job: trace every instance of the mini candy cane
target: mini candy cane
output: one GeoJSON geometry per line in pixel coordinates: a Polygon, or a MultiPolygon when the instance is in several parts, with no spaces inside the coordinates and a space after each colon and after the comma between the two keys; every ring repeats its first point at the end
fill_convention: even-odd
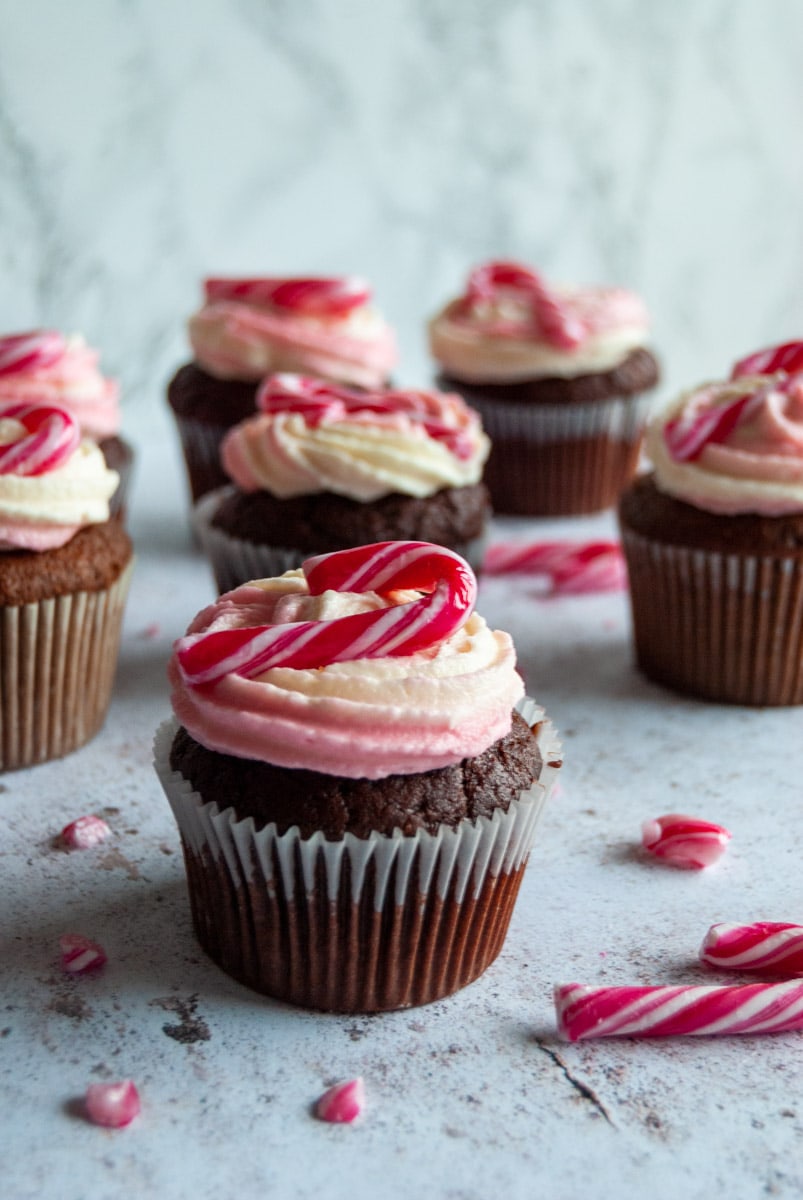
{"type": "Polygon", "coordinates": [[[335,1085],[324,1093],[316,1103],[315,1112],[319,1119],[332,1123],[351,1123],[362,1114],[365,1102],[364,1080],[359,1077],[353,1080],[335,1085]]]}
{"type": "Polygon", "coordinates": [[[110,836],[111,830],[108,824],[100,818],[94,815],[86,815],[76,819],[63,828],[59,836],[61,843],[69,849],[89,849],[101,843],[110,836]]]}
{"type": "Polygon", "coordinates": [[[34,405],[23,402],[0,402],[0,419],[12,418],[20,423],[26,431],[26,435],[15,441],[0,445],[0,474],[13,474],[21,476],[36,476],[53,470],[62,465],[69,458],[80,443],[80,430],[78,424],[70,414],[56,406],[34,405]]]}
{"type": "Polygon", "coordinates": [[[25,371],[36,371],[55,365],[66,353],[67,343],[65,338],[60,332],[41,330],[6,336],[0,339],[0,377],[16,374],[25,371]]]}
{"type": "Polygon", "coordinates": [[[531,574],[549,579],[551,594],[582,594],[620,590],[626,587],[626,569],[623,555],[619,544],[611,541],[581,542],[559,541],[546,541],[527,543],[504,542],[492,544],[486,552],[483,568],[487,574],[531,574]]]}
{"type": "Polygon", "coordinates": [[[731,378],[736,379],[745,375],[756,375],[771,374],[782,371],[792,374],[803,369],[803,341],[793,341],[758,351],[738,361],[733,367],[731,378]]]}
{"type": "Polygon", "coordinates": [[[573,350],[585,340],[587,331],[583,322],[564,305],[558,295],[548,288],[540,276],[525,266],[512,261],[494,261],[475,268],[469,278],[466,297],[468,304],[472,306],[479,302],[494,300],[500,291],[512,291],[521,293],[530,299],[534,318],[545,340],[558,348],[565,350],[573,350]]]}
{"type": "Polygon", "coordinates": [[[575,983],[555,986],[554,997],[559,1034],[570,1042],[586,1038],[616,1036],[629,1037],[702,1036],[781,1032],[803,1028],[803,981],[793,980],[775,984],[753,984],[729,987],[704,986],[594,987],[575,983]]]}
{"type": "Polygon", "coordinates": [[[107,956],[103,947],[80,934],[62,934],[59,939],[61,954],[61,964],[63,969],[70,974],[80,974],[99,969],[107,963],[107,956]]]}
{"type": "MultiPolygon", "coordinates": [[[[715,404],[694,413],[685,413],[667,422],[664,428],[664,439],[670,455],[677,462],[692,461],[699,457],[707,444],[723,442],[739,422],[757,410],[771,389],[767,387],[740,395],[729,401],[715,404]]],[[[716,389],[711,389],[712,398],[716,389]]]]}
{"type": "Polygon", "coordinates": [[[345,314],[367,303],[371,297],[371,290],[365,280],[349,276],[324,278],[255,278],[239,279],[209,278],[204,285],[206,298],[209,302],[235,300],[260,305],[268,305],[308,315],[337,316],[345,314]]]}
{"type": "Polygon", "coordinates": [[[379,418],[402,414],[421,426],[431,439],[443,442],[459,460],[470,459],[475,451],[477,432],[480,424],[478,415],[456,395],[412,390],[390,390],[375,393],[357,392],[345,387],[290,373],[270,375],[257,390],[256,407],[266,414],[289,412],[300,414],[311,429],[325,421],[334,422],[365,414],[376,414],[379,418]],[[447,414],[452,417],[453,424],[447,424],[443,418],[447,414]]]}
{"type": "Polygon", "coordinates": [[[701,869],[710,866],[722,856],[732,835],[725,827],[698,818],[677,814],[669,814],[644,822],[642,826],[642,844],[647,851],[657,857],[663,858],[677,866],[701,869]]]}
{"type": "Polygon", "coordinates": [[[759,971],[770,974],[786,974],[791,975],[803,973],[803,926],[790,923],[759,922],[747,925],[721,923],[710,927],[700,951],[700,959],[707,964],[726,970],[759,971]]]}
{"type": "Polygon", "coordinates": [[[95,1124],[111,1128],[122,1128],[129,1124],[140,1112],[141,1108],[139,1095],[135,1085],[131,1079],[113,1083],[95,1083],[88,1087],[85,1096],[85,1106],[87,1117],[95,1124]]]}
{"type": "Polygon", "coordinates": [[[363,658],[406,655],[439,644],[464,623],[473,607],[476,596],[476,578],[466,562],[450,550],[425,542],[384,542],[314,557],[301,564],[311,596],[330,590],[358,593],[372,591],[387,597],[400,590],[413,589],[428,593],[423,598],[375,611],[354,614],[332,620],[299,622],[224,630],[186,636],[176,643],[178,666],[190,686],[214,683],[232,672],[248,678],[278,666],[302,669],[363,658]]]}

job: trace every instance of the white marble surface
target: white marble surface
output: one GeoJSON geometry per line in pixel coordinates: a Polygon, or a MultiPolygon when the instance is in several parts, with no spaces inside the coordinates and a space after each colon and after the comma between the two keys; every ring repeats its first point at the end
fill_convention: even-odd
{"type": "MultiPolygon", "coordinates": [[[[370,1018],[319,1016],[271,1003],[231,981],[206,959],[193,940],[176,829],[149,762],[153,730],[168,711],[164,667],[171,640],[212,593],[211,574],[189,543],[172,444],[150,455],[140,471],[132,518],[138,557],[113,705],[105,728],[93,743],[63,761],[4,776],[0,798],[0,910],[4,913],[0,1054],[3,1200],[105,1200],[120,1197],[365,1200],[426,1195],[439,1200],[625,1198],[800,1196],[803,1183],[801,1159],[803,1048],[800,1035],[659,1042],[611,1041],[568,1045],[556,1039],[550,987],[556,982],[625,983],[712,982],[695,957],[708,925],[719,920],[800,919],[799,865],[803,844],[800,798],[803,757],[799,710],[758,711],[698,704],[649,685],[631,668],[628,618],[624,596],[537,600],[526,582],[483,581],[480,606],[491,622],[514,633],[529,691],[542,701],[562,732],[567,756],[562,789],[544,818],[505,949],[485,977],[455,997],[422,1009],[370,1018]],[[726,858],[707,873],[679,872],[644,859],[638,848],[642,819],[679,808],[725,823],[734,833],[726,858]],[[143,1114],[125,1131],[103,1131],[83,1121],[79,1099],[91,1081],[129,1076],[140,1086],[143,1114]],[[369,1107],[358,1127],[326,1127],[309,1110],[329,1082],[363,1074],[369,1107]],[[69,929],[100,940],[110,956],[98,979],[67,979],[58,968],[58,935],[69,929]],[[114,840],[95,850],[65,854],[51,840],[67,821],[88,810],[107,814],[114,840]]],[[[538,534],[609,532],[611,516],[540,524],[538,534]]],[[[536,529],[513,520],[497,524],[497,534],[536,529]]]]}

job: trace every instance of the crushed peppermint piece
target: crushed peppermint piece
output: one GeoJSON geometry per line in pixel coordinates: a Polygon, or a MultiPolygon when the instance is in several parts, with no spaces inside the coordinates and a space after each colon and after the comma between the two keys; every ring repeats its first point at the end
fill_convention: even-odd
{"type": "Polygon", "coordinates": [[[360,1076],[353,1080],[337,1084],[329,1089],[320,1097],[315,1106],[315,1113],[319,1119],[332,1123],[351,1123],[359,1117],[364,1109],[365,1099],[364,1082],[360,1076]]]}
{"type": "Polygon", "coordinates": [[[88,1118],[95,1124],[111,1128],[121,1128],[129,1124],[140,1112],[141,1107],[139,1095],[135,1085],[130,1079],[113,1083],[95,1083],[88,1087],[85,1096],[85,1107],[88,1118]]]}
{"type": "Polygon", "coordinates": [[[111,834],[111,829],[105,821],[94,815],[86,815],[76,819],[64,827],[59,836],[61,843],[69,849],[89,849],[105,841],[111,834]]]}
{"type": "Polygon", "coordinates": [[[67,934],[60,935],[59,942],[61,953],[61,964],[63,969],[70,974],[82,974],[102,968],[107,961],[107,955],[103,947],[80,934],[67,934]]]}
{"type": "Polygon", "coordinates": [[[700,951],[700,959],[709,965],[731,971],[759,971],[764,973],[790,975],[803,974],[803,926],[794,923],[762,921],[746,925],[719,923],[710,927],[700,951]]]}
{"type": "Polygon", "coordinates": [[[722,826],[694,817],[677,814],[669,814],[644,822],[642,826],[642,842],[644,849],[654,856],[662,858],[676,866],[700,869],[710,866],[722,856],[732,835],[722,826]]]}

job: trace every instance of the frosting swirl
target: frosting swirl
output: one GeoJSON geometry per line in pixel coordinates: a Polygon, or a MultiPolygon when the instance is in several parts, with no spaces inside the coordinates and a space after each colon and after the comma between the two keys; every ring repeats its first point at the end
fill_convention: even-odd
{"type": "MultiPolygon", "coordinates": [[[[524,692],[511,639],[506,633],[490,630],[482,617],[474,613],[437,645],[408,654],[328,662],[312,668],[272,667],[249,678],[233,671],[204,686],[191,685],[180,666],[181,642],[169,665],[174,711],[190,735],[209,749],[279,765],[356,778],[374,778],[432,770],[478,754],[509,731],[513,706],[524,692]]],[[[301,569],[274,579],[253,581],[225,595],[196,617],[187,634],[239,630],[266,622],[273,626],[303,622],[324,622],[387,609],[419,600],[419,592],[325,591],[313,596],[301,569]]]]}
{"type": "Polygon", "coordinates": [[[117,381],[103,376],[98,368],[99,354],[88,346],[81,335],[66,336],[56,331],[34,331],[0,339],[0,400],[52,405],[62,408],[76,419],[84,435],[96,440],[114,436],[120,428],[119,386],[117,381]]]}
{"type": "Polygon", "coordinates": [[[710,383],[682,395],[671,407],[653,421],[647,433],[646,450],[654,464],[656,484],[660,489],[702,509],[719,514],[757,513],[768,517],[803,512],[803,373],[790,376],[781,370],[771,375],[743,375],[729,381],[710,383]]]}
{"type": "Polygon", "coordinates": [[[537,273],[516,263],[488,263],[471,273],[465,293],[445,306],[429,323],[430,351],[446,373],[467,382],[514,382],[536,377],[556,376],[566,378],[588,373],[611,370],[645,342],[650,325],[644,304],[636,294],[622,288],[548,286],[537,273]]]}
{"type": "Polygon", "coordinates": [[[347,290],[347,280],[206,280],[206,303],[189,321],[189,336],[197,362],[209,373],[223,379],[258,380],[271,372],[300,371],[368,389],[381,386],[395,365],[397,356],[394,334],[380,314],[369,305],[370,291],[366,288],[347,290]],[[344,296],[353,298],[354,303],[345,303],[344,296]]]}
{"type": "Polygon", "coordinates": [[[257,405],[264,411],[232,428],[221,445],[221,459],[228,474],[243,491],[266,490],[280,499],[329,491],[366,503],[394,493],[425,498],[445,488],[477,484],[491,445],[481,428],[479,416],[456,395],[436,392],[391,391],[364,395],[286,374],[269,378],[258,392],[257,405]]]}

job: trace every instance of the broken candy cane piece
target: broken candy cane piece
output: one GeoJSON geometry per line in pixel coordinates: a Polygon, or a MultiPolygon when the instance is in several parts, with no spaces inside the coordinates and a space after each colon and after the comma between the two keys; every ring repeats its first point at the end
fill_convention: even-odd
{"type": "Polygon", "coordinates": [[[70,974],[81,974],[101,968],[107,961],[107,956],[103,947],[80,934],[62,934],[59,939],[59,943],[61,951],[61,964],[63,969],[70,974]]]}
{"type": "Polygon", "coordinates": [[[136,1087],[130,1079],[113,1083],[95,1083],[88,1087],[85,1096],[85,1105],[87,1116],[93,1123],[110,1128],[120,1128],[129,1124],[140,1112],[141,1108],[139,1095],[136,1087]]]}
{"type": "Polygon", "coordinates": [[[0,420],[8,418],[16,420],[23,428],[24,434],[15,440],[4,442],[0,448],[0,474],[13,474],[19,476],[36,476],[53,471],[67,462],[80,443],[81,438],[79,426],[71,414],[56,406],[9,401],[0,401],[0,420]]]}
{"type": "Polygon", "coordinates": [[[722,856],[731,837],[730,832],[722,826],[694,817],[677,814],[668,814],[652,820],[645,821],[642,826],[642,844],[647,851],[657,857],[663,858],[677,866],[700,869],[710,866],[722,856]]]}
{"type": "Polygon", "coordinates": [[[8,335],[0,339],[0,377],[17,374],[26,371],[37,371],[51,367],[61,360],[66,353],[67,343],[65,338],[60,332],[45,330],[38,330],[18,334],[8,335]]]}
{"type": "Polygon", "coordinates": [[[337,1084],[325,1092],[316,1103],[315,1112],[319,1119],[332,1123],[351,1123],[362,1114],[365,1102],[364,1081],[359,1077],[353,1080],[337,1084]]]}
{"type": "Polygon", "coordinates": [[[711,926],[700,949],[700,959],[710,965],[727,970],[761,971],[770,974],[803,974],[803,925],[774,922],[758,922],[747,925],[722,923],[711,926]]]}
{"type": "Polygon", "coordinates": [[[87,815],[78,818],[64,827],[59,836],[61,843],[66,847],[72,849],[86,849],[94,847],[107,839],[111,834],[111,830],[107,823],[97,816],[87,815]]]}
{"type": "Polygon", "coordinates": [[[578,542],[562,541],[544,541],[527,543],[505,542],[493,544],[487,550],[483,564],[485,574],[525,574],[544,577],[551,584],[551,594],[587,594],[625,589],[627,577],[624,559],[619,543],[611,541],[578,542]]]}
{"type": "Polygon", "coordinates": [[[745,375],[773,374],[782,370],[790,374],[803,369],[803,341],[792,341],[758,351],[738,361],[732,369],[731,378],[736,379],[745,375]]]}
{"type": "Polygon", "coordinates": [[[781,1032],[803,1028],[803,982],[794,980],[775,984],[750,984],[730,987],[702,986],[626,987],[594,987],[574,983],[554,987],[554,998],[559,1034],[573,1042],[585,1038],[614,1036],[631,1037],[704,1036],[781,1032]]]}
{"type": "Polygon", "coordinates": [[[339,317],[370,302],[372,291],[368,284],[360,278],[352,276],[339,277],[227,279],[223,278],[209,278],[204,283],[206,298],[209,302],[239,300],[245,303],[268,305],[310,316],[339,317]]]}

